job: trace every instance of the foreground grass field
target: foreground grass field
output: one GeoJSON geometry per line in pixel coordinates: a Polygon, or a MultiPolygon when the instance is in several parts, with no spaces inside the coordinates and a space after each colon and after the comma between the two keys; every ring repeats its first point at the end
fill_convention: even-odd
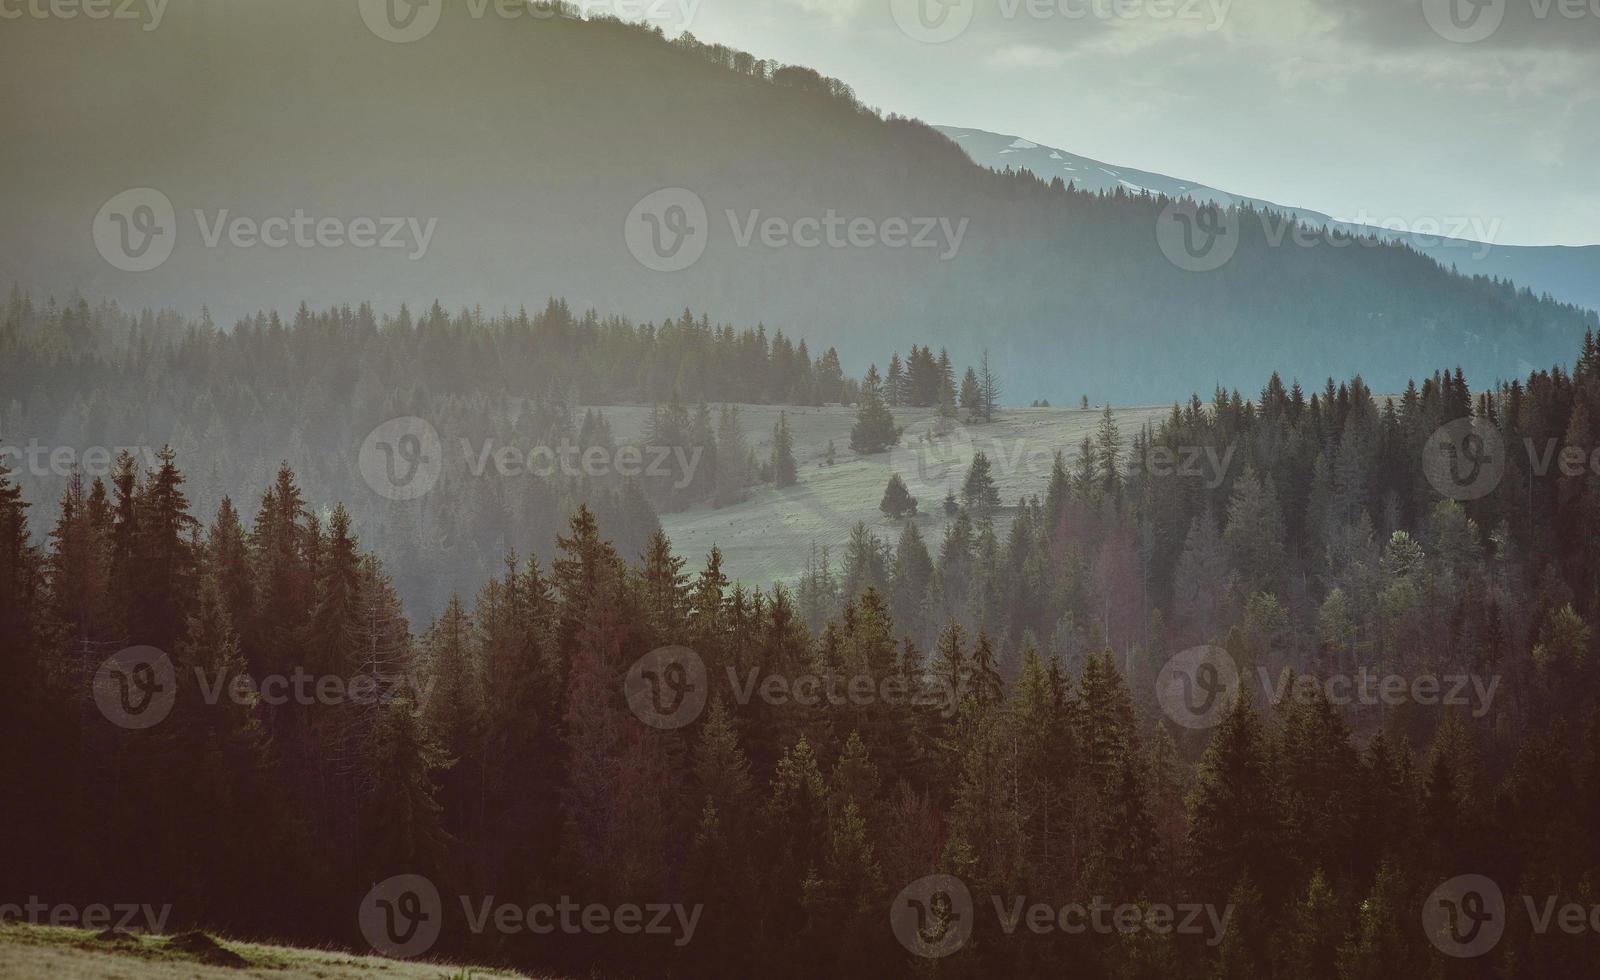
{"type": "Polygon", "coordinates": [[[439,963],[407,962],[349,953],[214,940],[196,932],[173,937],[121,932],[115,939],[100,939],[90,930],[8,923],[0,924],[0,978],[61,978],[65,980],[212,980],[250,978],[273,980],[353,980],[372,977],[406,980],[515,980],[526,975],[439,963]]]}
{"type": "MultiPolygon", "coordinates": [[[[786,408],[800,480],[789,488],[756,487],[743,503],[717,509],[706,507],[661,516],[663,527],[692,572],[702,567],[705,555],[714,544],[722,549],[726,575],[762,588],[779,581],[792,585],[803,573],[813,545],[829,548],[836,571],[852,527],[860,520],[879,538],[893,543],[903,524],[886,518],[877,508],[891,473],[900,473],[919,502],[918,526],[930,549],[936,552],[947,519],[940,505],[948,489],[958,493],[974,454],[981,450],[991,459],[995,481],[1005,506],[996,519],[996,531],[1004,535],[1019,496],[1045,493],[1052,456],[1062,450],[1071,468],[1081,439],[1096,432],[1102,409],[1006,408],[988,425],[958,425],[937,433],[937,413],[932,410],[895,411],[896,422],[905,429],[900,446],[888,453],[860,456],[850,451],[850,431],[857,413],[851,408],[786,408]],[[834,446],[835,464],[826,465],[828,442],[834,446]]],[[[742,427],[759,460],[769,459],[778,407],[742,405],[739,410],[742,427]]],[[[1125,448],[1143,425],[1165,418],[1171,406],[1112,409],[1125,448]]],[[[608,407],[602,409],[620,438],[638,438],[644,429],[648,408],[608,407]]]]}

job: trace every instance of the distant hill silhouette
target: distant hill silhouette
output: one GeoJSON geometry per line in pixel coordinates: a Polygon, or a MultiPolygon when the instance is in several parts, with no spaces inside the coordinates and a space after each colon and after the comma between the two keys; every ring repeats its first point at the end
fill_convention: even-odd
{"type": "Polygon", "coordinates": [[[1251,386],[1275,368],[1310,383],[1364,369],[1375,390],[1392,390],[1410,376],[1459,362],[1475,382],[1521,374],[1569,354],[1595,316],[1493,282],[1464,280],[1405,248],[1271,245],[1259,221],[1244,220],[1236,255],[1216,272],[1180,270],[1157,246],[1158,198],[1084,195],[984,170],[933,128],[863,109],[840,83],[637,27],[561,17],[479,18],[452,4],[429,36],[406,45],[383,40],[365,25],[357,2],[172,0],[156,30],[117,20],[13,20],[0,35],[0,71],[14,94],[0,110],[8,147],[0,159],[9,212],[0,226],[0,283],[196,312],[206,302],[220,323],[297,296],[320,308],[361,294],[381,305],[538,304],[555,292],[582,306],[656,320],[692,305],[732,322],[762,322],[837,348],[853,374],[897,344],[933,340],[963,363],[988,346],[1011,400],[1167,402],[1216,385],[1251,386]],[[942,248],[764,247],[759,221],[826,217],[830,209],[842,219],[941,218],[966,230],[952,258],[942,248]],[[100,256],[91,233],[103,204],[128,188],[149,186],[171,199],[178,235],[172,257],[150,272],[122,272],[100,256]],[[688,188],[705,204],[710,231],[704,257],[682,272],[652,271],[630,255],[623,227],[639,200],[663,188],[688,188]],[[406,248],[236,247],[226,221],[294,217],[402,219],[435,223],[423,255],[402,227],[406,248]]]}

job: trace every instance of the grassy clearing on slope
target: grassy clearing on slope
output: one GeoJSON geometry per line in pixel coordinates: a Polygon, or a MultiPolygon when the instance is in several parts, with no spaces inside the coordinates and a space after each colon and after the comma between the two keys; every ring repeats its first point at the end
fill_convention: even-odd
{"type": "Polygon", "coordinates": [[[197,932],[178,936],[152,936],[140,933],[120,933],[115,938],[99,939],[95,931],[5,922],[0,925],[0,977],[55,978],[74,980],[240,980],[251,977],[272,980],[351,980],[374,977],[402,980],[514,980],[524,974],[418,961],[407,962],[335,951],[275,946],[213,939],[197,932]]]}
{"type": "MultiPolygon", "coordinates": [[[[848,448],[856,412],[851,408],[782,408],[787,413],[799,471],[798,485],[780,490],[767,486],[752,488],[746,502],[718,509],[705,506],[661,517],[662,525],[691,571],[698,571],[712,545],[721,547],[728,576],[761,588],[780,581],[792,585],[803,572],[813,544],[829,547],[836,571],[853,525],[862,520],[878,538],[892,542],[898,538],[903,523],[887,519],[877,508],[890,475],[899,471],[919,501],[918,528],[935,554],[947,520],[941,506],[946,489],[958,492],[975,451],[988,454],[1004,507],[996,518],[996,533],[1006,533],[1018,497],[1044,494],[1053,455],[1060,450],[1071,468],[1080,442],[1098,428],[1102,410],[1006,408],[988,425],[961,425],[933,444],[921,441],[938,423],[933,410],[896,410],[896,422],[906,428],[900,447],[888,453],[860,457],[848,448]],[[824,458],[828,440],[833,441],[836,463],[829,468],[824,458]]],[[[747,440],[760,460],[768,458],[779,407],[745,405],[738,409],[747,440]]],[[[1170,406],[1112,409],[1125,448],[1144,424],[1157,422],[1170,412],[1170,406]]],[[[639,438],[648,415],[648,408],[602,408],[620,441],[639,438]]]]}

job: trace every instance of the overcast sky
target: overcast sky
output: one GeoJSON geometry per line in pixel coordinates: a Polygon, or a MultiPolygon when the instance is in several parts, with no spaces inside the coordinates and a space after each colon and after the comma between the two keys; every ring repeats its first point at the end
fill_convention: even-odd
{"type": "Polygon", "coordinates": [[[699,0],[690,23],[695,35],[785,62],[805,64],[851,83],[864,103],[936,123],[1009,133],[1109,162],[1196,180],[1225,190],[1375,223],[1474,219],[1505,244],[1600,244],[1600,0],[699,0]]]}

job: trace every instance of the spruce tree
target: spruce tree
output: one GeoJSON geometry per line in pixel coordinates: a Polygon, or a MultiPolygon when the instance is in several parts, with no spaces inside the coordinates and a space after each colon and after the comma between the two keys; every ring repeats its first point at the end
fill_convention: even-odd
{"type": "Polygon", "coordinates": [[[850,443],[852,451],[865,455],[880,453],[899,442],[901,432],[882,397],[877,384],[870,382],[873,375],[869,376],[869,383],[864,385],[855,423],[852,427],[850,443]]]}
{"type": "Polygon", "coordinates": [[[879,506],[880,511],[893,520],[899,520],[917,513],[918,499],[911,495],[900,475],[896,473],[890,476],[879,506]]]}
{"type": "Polygon", "coordinates": [[[981,394],[977,374],[973,367],[968,367],[961,383],[959,397],[959,405],[961,409],[968,413],[968,417],[976,420],[982,415],[981,394]]]}
{"type": "Polygon", "coordinates": [[[1245,685],[1217,729],[1204,753],[1189,800],[1190,828],[1187,847],[1191,877],[1202,894],[1224,895],[1247,874],[1271,903],[1282,896],[1282,821],[1269,749],[1261,722],[1253,709],[1245,685]]]}
{"type": "Polygon", "coordinates": [[[986,348],[982,354],[979,371],[975,379],[977,383],[977,413],[985,423],[992,423],[1001,393],[999,380],[990,367],[988,350],[986,348]]]}
{"type": "Polygon", "coordinates": [[[1001,498],[991,473],[991,464],[986,454],[980,451],[975,454],[964,481],[962,491],[962,499],[965,506],[975,514],[981,517],[991,514],[1000,506],[1001,498]]]}
{"type": "Polygon", "coordinates": [[[398,697],[385,704],[366,750],[363,768],[370,789],[360,801],[361,833],[360,864],[368,881],[380,881],[394,874],[411,873],[434,877],[444,871],[451,840],[443,828],[443,808],[436,798],[435,776],[453,764],[430,734],[408,698],[398,697]]]}
{"type": "Polygon", "coordinates": [[[779,419],[775,426],[773,434],[770,465],[775,486],[780,489],[792,486],[797,482],[797,465],[794,457],[791,437],[785,413],[780,412],[779,419]]]}

